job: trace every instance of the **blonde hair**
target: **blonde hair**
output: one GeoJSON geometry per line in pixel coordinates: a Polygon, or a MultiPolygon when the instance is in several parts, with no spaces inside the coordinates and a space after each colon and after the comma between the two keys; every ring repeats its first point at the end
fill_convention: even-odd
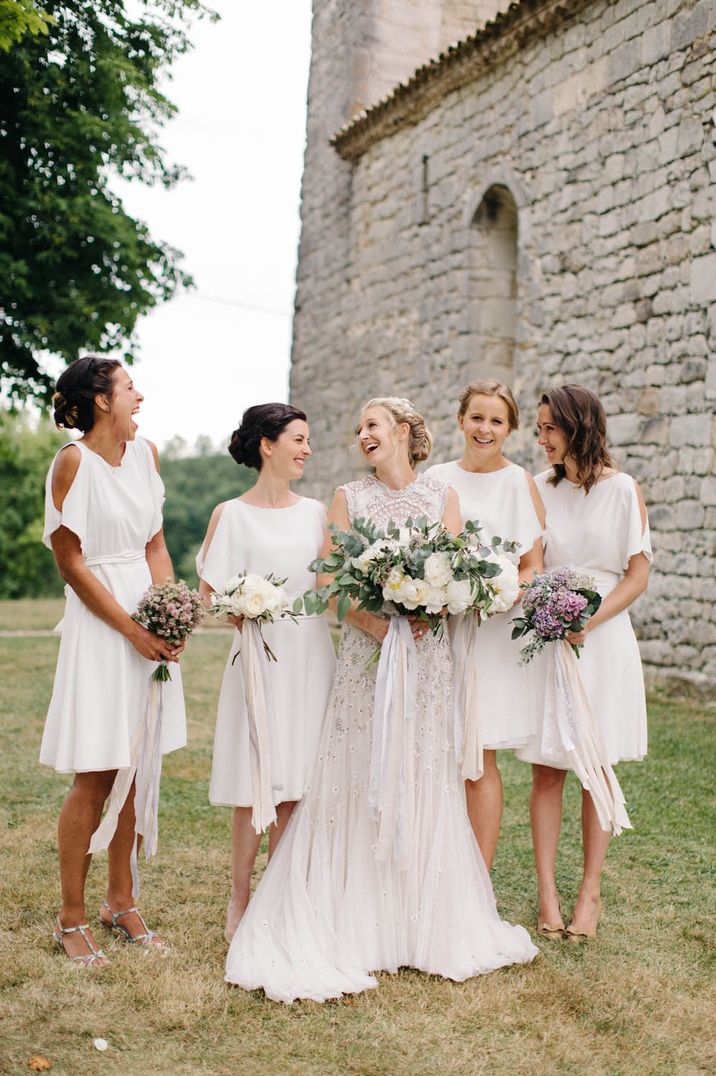
{"type": "Polygon", "coordinates": [[[469,384],[461,391],[458,398],[459,404],[459,416],[463,418],[467,412],[471,398],[475,395],[484,395],[490,397],[499,397],[506,405],[510,430],[516,430],[519,426],[519,409],[511,389],[508,385],[496,379],[477,380],[469,384]]]}
{"type": "Polygon", "coordinates": [[[360,411],[364,412],[371,407],[381,407],[389,413],[396,425],[407,423],[410,428],[408,443],[409,464],[413,466],[426,460],[429,456],[432,448],[433,438],[423,419],[409,399],[391,396],[373,398],[364,404],[360,411]]]}

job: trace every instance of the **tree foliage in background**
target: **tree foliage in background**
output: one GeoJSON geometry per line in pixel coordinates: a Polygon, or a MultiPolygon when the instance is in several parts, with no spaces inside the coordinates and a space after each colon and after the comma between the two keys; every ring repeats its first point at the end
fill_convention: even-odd
{"type": "Polygon", "coordinates": [[[32,0],[0,0],[0,52],[5,52],[27,35],[35,36],[46,33],[51,18],[32,0]]]}
{"type": "Polygon", "coordinates": [[[67,439],[47,421],[33,429],[26,416],[0,412],[0,598],[61,595],[63,585],[56,568],[52,554],[42,543],[44,516],[44,480],[51,461],[58,449],[67,439]]]}
{"type": "MultiPolygon", "coordinates": [[[[42,543],[44,519],[44,487],[46,475],[54,455],[67,438],[47,421],[33,424],[26,413],[14,414],[0,410],[0,598],[45,597],[61,595],[63,586],[51,552],[42,543]]],[[[241,495],[256,479],[255,473],[237,465],[227,454],[216,454],[207,438],[199,438],[193,449],[198,455],[180,458],[169,450],[160,467],[166,488],[164,511],[164,530],[177,575],[196,583],[194,560],[204,536],[212,510],[217,503],[241,495]]],[[[176,439],[173,452],[188,451],[188,445],[176,439]]]]}
{"type": "Polygon", "coordinates": [[[197,581],[194,562],[206,530],[213,508],[219,503],[242,494],[256,481],[256,473],[235,463],[228,453],[220,455],[207,451],[209,446],[197,443],[196,449],[205,454],[182,458],[173,458],[165,453],[160,467],[166,490],[166,498],[164,508],[164,527],[167,543],[177,576],[195,585],[197,581]]]}
{"type": "Polygon", "coordinates": [[[85,349],[102,351],[123,348],[127,362],[132,360],[136,347],[134,332],[138,317],[191,281],[179,267],[180,254],[170,246],[152,238],[146,225],[128,215],[109,185],[114,176],[170,187],[182,176],[182,169],[168,164],[157,140],[159,130],[176,109],[159,87],[173,61],[190,47],[188,27],[193,18],[211,14],[200,0],[44,0],[41,4],[0,2],[0,40],[6,42],[0,65],[0,378],[10,397],[48,396],[51,384],[39,365],[42,352],[56,353],[69,362],[85,349]]]}

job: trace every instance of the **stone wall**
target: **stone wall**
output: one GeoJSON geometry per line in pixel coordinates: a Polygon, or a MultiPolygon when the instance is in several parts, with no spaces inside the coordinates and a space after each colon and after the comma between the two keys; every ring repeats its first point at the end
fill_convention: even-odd
{"type": "MultiPolygon", "coordinates": [[[[603,0],[579,4],[548,34],[525,34],[518,50],[501,62],[486,63],[468,83],[444,95],[417,122],[405,117],[390,136],[378,139],[351,163],[334,156],[328,169],[343,170],[344,198],[339,207],[322,201],[323,171],[306,172],[291,397],[309,412],[315,453],[311,468],[312,489],[322,496],[355,473],[357,461],[348,448],[361,400],[380,393],[408,394],[426,414],[436,436],[435,461],[452,457],[461,444],[454,422],[456,391],[469,379],[490,372],[484,325],[475,322],[490,246],[490,199],[496,192],[516,206],[514,293],[494,324],[523,414],[523,430],[513,436],[513,458],[541,470],[531,431],[539,392],[563,380],[579,381],[597,390],[608,412],[610,440],[623,467],[640,480],[648,503],[656,560],[648,595],[635,606],[634,616],[646,665],[656,678],[690,684],[707,694],[716,694],[716,480],[714,473],[716,366],[716,4],[711,0],[603,0]],[[339,247],[342,270],[328,279],[325,270],[339,247]]],[[[333,68],[318,26],[313,58],[323,54],[323,78],[333,68]]],[[[311,117],[322,113],[312,75],[308,155],[312,150],[311,117]]]]}

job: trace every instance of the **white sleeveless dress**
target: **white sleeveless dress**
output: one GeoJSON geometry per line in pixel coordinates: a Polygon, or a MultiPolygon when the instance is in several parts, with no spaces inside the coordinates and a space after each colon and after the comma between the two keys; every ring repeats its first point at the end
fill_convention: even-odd
{"type": "MultiPolygon", "coordinates": [[[[313,776],[233,938],[227,958],[226,979],[247,989],[263,988],[270,998],[288,1003],[300,997],[320,1001],[378,986],[372,972],[409,966],[460,981],[508,964],[530,961],[538,953],[525,930],[499,920],[489,878],[466,814],[463,785],[458,775],[452,736],[450,643],[428,634],[417,646],[417,705],[413,770],[405,779],[414,782],[414,828],[406,869],[401,870],[395,860],[377,860],[378,823],[369,813],[368,789],[376,666],[369,663],[377,645],[369,635],[347,625],[343,626],[337,668],[313,776]]],[[[436,520],[442,517],[447,488],[423,475],[403,491],[390,491],[371,475],[344,487],[350,518],[367,517],[380,526],[420,515],[436,520]]]]}
{"type": "MultiPolygon", "coordinates": [[[[273,790],[274,803],[301,799],[317,753],[318,738],[334,674],[335,656],[326,617],[313,617],[279,621],[261,626],[264,637],[278,659],[265,669],[270,686],[277,729],[278,760],[273,759],[281,782],[273,790]]],[[[318,501],[303,497],[283,510],[257,507],[236,499],[226,502],[208,549],[205,541],[197,557],[197,574],[216,591],[221,590],[228,579],[242,571],[288,578],[284,587],[291,599],[316,586],[315,574],[308,571],[308,565],[321,553],[327,509],[318,501]]],[[[213,805],[252,806],[252,785],[249,755],[249,733],[241,661],[233,661],[242,641],[238,629],[233,635],[220,691],[209,797],[213,805]]]]}
{"type": "MultiPolygon", "coordinates": [[[[546,509],[546,526],[544,534],[546,568],[571,567],[594,577],[597,591],[604,597],[620,582],[632,556],[643,553],[650,562],[652,558],[648,520],[643,533],[640,509],[634,481],[628,474],[618,473],[594,485],[586,496],[580,488],[564,479],[555,487],[547,481],[553,472],[549,469],[535,478],[546,509]]],[[[585,644],[580,652],[579,671],[593,715],[604,739],[609,762],[613,765],[622,760],[640,760],[647,754],[647,716],[642,666],[637,642],[627,609],[601,624],[587,635],[585,644]]],[[[541,712],[537,733],[517,754],[522,760],[564,769],[570,768],[567,759],[543,758],[541,752],[541,712]]],[[[543,654],[531,663],[540,685],[535,687],[543,696],[546,665],[543,654]]]]}
{"type": "MultiPolygon", "coordinates": [[[[40,762],[62,772],[92,772],[129,767],[132,734],[145,713],[151,675],[158,664],[143,658],[125,637],[92,613],[68,585],[55,681],[40,752],[40,762]]],[[[157,472],[151,448],[143,438],[127,442],[121,465],[114,467],[80,441],[74,443],[81,453],[80,465],[60,512],[55,508],[52,496],[53,461],[46,483],[44,543],[51,548],[50,536],[62,525],[79,537],[84,561],[124,609],[131,614],[152,581],[146,558],[146,545],[162,526],[163,483],[157,472]]],[[[170,663],[171,680],[164,685],[161,746],[164,754],[186,745],[186,726],[180,665],[170,663]]]]}
{"type": "MultiPolygon", "coordinates": [[[[478,628],[473,646],[461,647],[461,636],[466,635],[467,617],[452,617],[451,631],[456,653],[464,653],[463,661],[472,665],[476,674],[476,690],[477,718],[480,741],[484,749],[514,748],[526,743],[536,730],[537,714],[528,671],[519,664],[519,642],[511,639],[512,621],[518,612],[510,611],[489,616],[478,628]]],[[[511,558],[516,564],[542,534],[542,528],[533,503],[525,470],[514,463],[502,469],[485,474],[468,472],[456,461],[431,467],[427,473],[451,486],[458,493],[462,521],[478,519],[483,528],[483,538],[488,541],[495,537],[519,542],[519,548],[511,558]]],[[[464,676],[465,670],[456,666],[455,677],[464,676]]]]}

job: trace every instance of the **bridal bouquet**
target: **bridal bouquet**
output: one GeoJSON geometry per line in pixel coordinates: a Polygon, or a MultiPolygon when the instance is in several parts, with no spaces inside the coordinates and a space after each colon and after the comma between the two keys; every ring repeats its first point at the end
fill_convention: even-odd
{"type": "MultiPolygon", "coordinates": [[[[260,633],[262,623],[271,623],[276,619],[287,616],[293,617],[286,591],[282,588],[287,579],[274,577],[272,573],[262,577],[255,573],[243,572],[229,579],[222,590],[212,593],[210,611],[218,618],[232,616],[239,617],[255,622],[260,633]]],[[[264,651],[269,660],[277,661],[276,656],[261,635],[264,651]]]]}
{"type": "MultiPolygon", "coordinates": [[[[137,609],[132,618],[155,635],[176,643],[183,641],[199,626],[204,610],[202,600],[197,590],[189,588],[183,580],[161,584],[152,584],[139,601],[137,609]]],[[[151,679],[161,682],[170,680],[171,676],[166,662],[161,660],[151,679]]]]}
{"type": "Polygon", "coordinates": [[[342,621],[355,601],[356,609],[386,616],[412,616],[427,623],[437,638],[444,632],[445,614],[500,612],[511,608],[519,593],[517,568],[506,554],[515,551],[516,544],[495,537],[489,546],[481,542],[479,523],[469,520],[460,536],[451,535],[441,522],[430,523],[422,516],[400,526],[391,523],[382,531],[367,520],[355,519],[350,530],[344,532],[332,524],[333,547],[328,555],[313,562],[309,567],[311,571],[330,573],[333,577],[329,584],[303,595],[294,606],[294,613],[304,609],[309,616],[324,611],[332,597],[337,597],[337,618],[342,621]]]}
{"type": "MultiPolygon", "coordinates": [[[[534,631],[534,638],[520,651],[522,664],[528,664],[549,642],[563,639],[568,632],[580,632],[587,621],[597,610],[601,603],[601,596],[594,590],[594,580],[569,568],[557,568],[535,576],[533,580],[522,588],[522,616],[515,618],[512,636],[514,640],[534,631]]],[[[579,658],[579,647],[572,645],[575,654],[579,658]]]]}

